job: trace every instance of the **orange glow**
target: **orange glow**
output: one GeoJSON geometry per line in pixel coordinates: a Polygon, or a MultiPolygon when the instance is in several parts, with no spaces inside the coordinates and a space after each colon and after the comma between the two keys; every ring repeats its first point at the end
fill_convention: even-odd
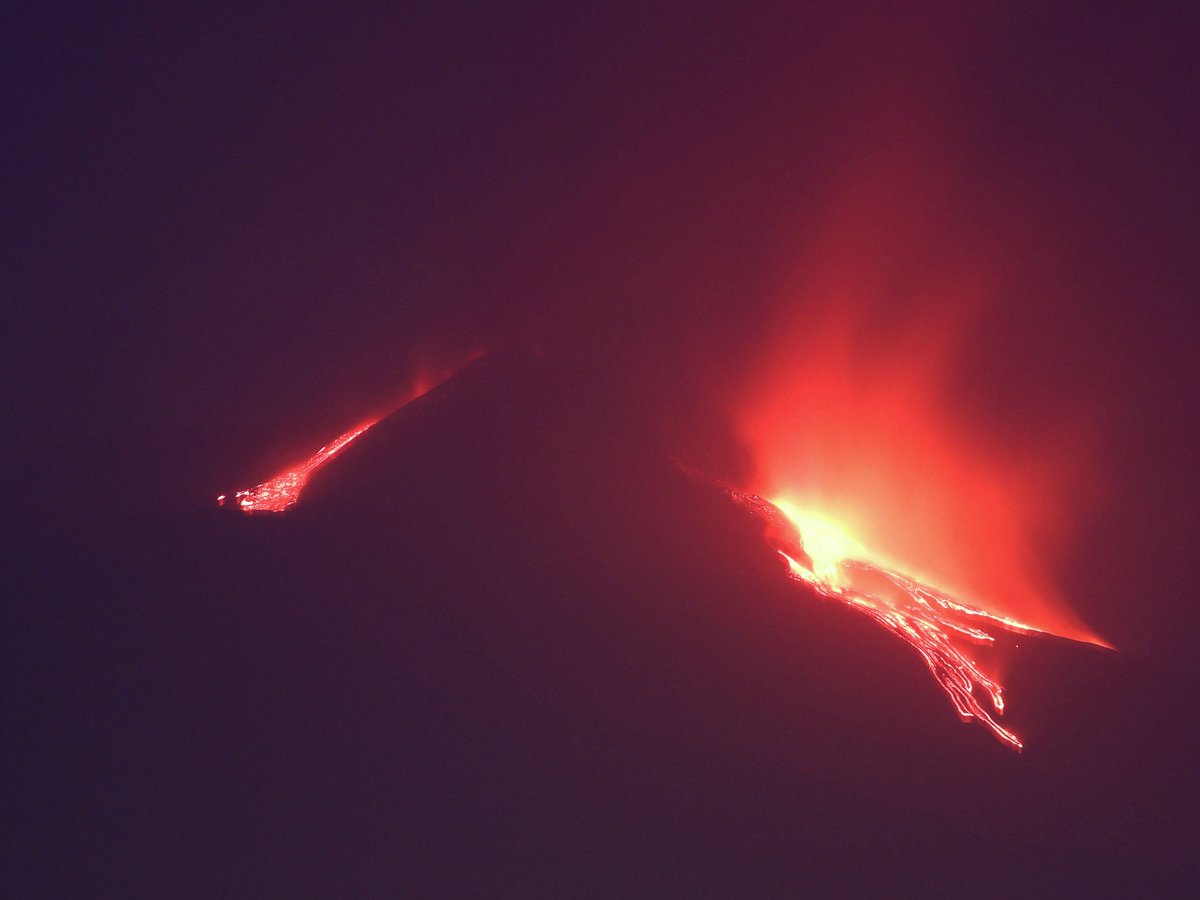
{"type": "Polygon", "coordinates": [[[815,329],[795,355],[804,362],[775,368],[755,385],[756,396],[736,414],[740,435],[753,454],[755,469],[751,492],[771,499],[809,535],[806,545],[828,575],[829,556],[862,556],[868,546],[871,561],[946,587],[955,595],[973,597],[982,609],[1030,623],[1040,630],[1077,640],[1108,646],[1071,611],[1054,586],[1049,567],[1071,524],[1071,504],[1087,459],[1073,447],[1035,453],[1015,451],[998,441],[989,442],[954,414],[947,396],[953,381],[945,333],[919,332],[871,355],[869,342],[844,326],[840,329],[815,329]]]}
{"type": "Polygon", "coordinates": [[[1022,271],[1022,258],[1007,236],[978,227],[968,202],[973,183],[955,168],[951,143],[930,139],[939,135],[922,104],[912,97],[882,123],[872,147],[848,154],[825,199],[816,227],[782,237],[779,251],[786,263],[773,304],[775,313],[750,375],[729,409],[739,438],[750,454],[754,473],[741,487],[840,526],[883,563],[976,600],[982,607],[1071,639],[1105,644],[1068,606],[1055,583],[1053,567],[1068,545],[1079,514],[1104,491],[1094,467],[1095,438],[1086,416],[1053,382],[1033,385],[1010,330],[988,333],[994,322],[1001,325],[1022,271]]]}
{"type": "Polygon", "coordinates": [[[1052,552],[1069,530],[1072,498],[1085,458],[1062,451],[1015,452],[1010,443],[986,441],[950,403],[954,328],[917,330],[889,345],[868,341],[845,314],[797,339],[795,349],[754,384],[755,397],[740,408],[735,420],[756,466],[748,491],[729,494],[765,521],[767,541],[787,561],[789,576],[869,617],[915,648],[961,718],[982,722],[1000,740],[1019,750],[1022,741],[997,721],[1004,708],[1001,684],[976,661],[972,647],[995,645],[998,634],[1049,634],[1108,647],[1062,601],[1049,575],[1052,552]]]}
{"type": "Polygon", "coordinates": [[[987,646],[995,644],[994,630],[1020,634],[1038,634],[1039,629],[1011,618],[995,614],[963,602],[941,590],[879,562],[835,521],[808,513],[785,501],[771,502],[759,497],[729,490],[729,496],[764,520],[768,541],[786,563],[790,578],[812,587],[825,598],[838,600],[868,617],[914,647],[963,720],[982,722],[997,738],[1018,750],[1023,746],[1019,737],[996,720],[1004,711],[1003,688],[995,678],[985,673],[968,649],[970,645],[987,646]],[[990,712],[980,699],[982,694],[991,706],[990,712]]]}
{"type": "Polygon", "coordinates": [[[1055,583],[1054,566],[1067,546],[1080,512],[1104,492],[1092,463],[1095,443],[1086,421],[1052,382],[1033,386],[1020,360],[997,351],[1020,344],[1010,332],[988,333],[989,311],[1006,300],[1005,269],[1019,276],[1021,257],[980,232],[964,232],[961,223],[975,221],[959,199],[970,195],[970,184],[957,176],[947,149],[901,116],[873,149],[851,158],[832,189],[821,227],[809,228],[798,267],[791,239],[784,249],[791,272],[776,299],[777,316],[757,354],[755,369],[730,404],[731,419],[752,466],[733,497],[765,521],[768,542],[786,559],[791,576],[863,613],[915,647],[962,717],[982,721],[1002,740],[1018,748],[1020,741],[995,721],[1003,706],[1000,686],[963,647],[994,644],[999,633],[1049,634],[1110,648],[1066,603],[1055,583]],[[986,695],[989,711],[974,696],[986,695]]]}
{"type": "MultiPolygon", "coordinates": [[[[819,514],[810,513],[785,500],[776,499],[772,502],[798,530],[803,537],[803,547],[811,560],[810,570],[814,576],[824,582],[837,583],[842,579],[841,564],[846,559],[866,557],[866,551],[840,524],[819,514]]],[[[796,565],[797,561],[788,556],[789,564],[796,565]]]]}

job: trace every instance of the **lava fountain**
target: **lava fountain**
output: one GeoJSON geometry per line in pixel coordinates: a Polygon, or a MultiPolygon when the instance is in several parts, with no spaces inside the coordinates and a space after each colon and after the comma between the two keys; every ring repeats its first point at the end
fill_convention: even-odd
{"type": "MultiPolygon", "coordinates": [[[[1019,737],[996,720],[1004,711],[1003,687],[995,676],[988,674],[975,657],[974,648],[996,646],[998,634],[1057,636],[1108,647],[1103,641],[1065,616],[1050,617],[1034,595],[1034,619],[1029,621],[998,611],[1000,605],[985,599],[960,600],[965,594],[935,586],[930,578],[912,575],[910,567],[866,546],[844,521],[818,507],[808,506],[780,494],[767,499],[758,494],[725,489],[732,500],[755,515],[763,523],[765,539],[786,563],[789,578],[814,590],[822,597],[842,602],[913,646],[963,721],[980,721],[1000,740],[1018,750],[1023,747],[1019,737]]],[[[896,521],[897,526],[917,530],[930,528],[916,516],[896,521]]],[[[1001,528],[1001,549],[1007,548],[1001,528]]]]}
{"type": "Polygon", "coordinates": [[[844,320],[810,334],[803,351],[771,368],[755,385],[756,393],[736,414],[740,435],[753,457],[755,472],[745,490],[726,490],[730,497],[762,520],[766,540],[786,562],[789,576],[826,598],[844,603],[913,646],[962,719],[981,722],[1000,740],[1019,750],[1022,741],[996,720],[1005,708],[999,677],[976,659],[980,648],[996,648],[1000,636],[1050,635],[1109,647],[1070,610],[1053,587],[1045,557],[1068,530],[1072,489],[1086,455],[1058,447],[1040,453],[1016,452],[1000,438],[990,444],[953,415],[945,386],[953,383],[945,332],[928,328],[895,340],[893,352],[864,353],[862,337],[844,320]]]}
{"type": "MultiPolygon", "coordinates": [[[[1103,501],[1107,488],[1098,464],[1100,411],[1082,408],[1053,378],[1056,345],[1070,339],[1039,318],[1030,283],[1044,290],[1070,289],[1028,277],[1040,269],[1033,254],[1053,252],[1052,234],[1037,242],[977,209],[979,174],[956,164],[954,145],[924,91],[899,89],[890,112],[869,120],[872,141],[849,153],[821,203],[809,200],[801,227],[780,229],[775,296],[744,381],[719,385],[727,412],[748,464],[732,481],[731,497],[763,519],[769,543],[785,558],[792,577],[826,598],[844,603],[913,645],[963,718],[981,722],[1014,748],[1020,740],[996,721],[1004,706],[998,666],[1004,659],[1001,637],[1048,635],[1109,647],[1068,605],[1053,576],[1075,536],[1080,515],[1103,501]]],[[[1036,208],[1036,199],[1023,197],[995,212],[1036,208]]]]}
{"type": "Polygon", "coordinates": [[[790,577],[828,599],[843,603],[912,645],[962,718],[983,723],[1000,741],[1020,750],[1021,740],[996,720],[1004,711],[1003,690],[996,670],[1000,637],[1048,635],[1109,647],[1065,603],[1050,578],[1052,558],[1068,538],[1081,480],[1089,477],[1087,442],[1065,428],[1041,444],[977,426],[963,410],[955,374],[961,323],[941,327],[928,309],[920,323],[884,342],[843,311],[793,339],[787,351],[771,355],[734,416],[740,437],[753,459],[753,475],[728,494],[764,522],[766,541],[785,559],[790,577]]]}

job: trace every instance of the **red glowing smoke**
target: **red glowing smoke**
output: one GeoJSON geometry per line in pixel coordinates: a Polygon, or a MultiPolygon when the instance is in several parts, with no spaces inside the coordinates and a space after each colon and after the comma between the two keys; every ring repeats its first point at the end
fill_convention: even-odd
{"type": "Polygon", "coordinates": [[[1055,384],[999,390],[981,400],[971,388],[1016,382],[1021,363],[996,350],[1012,337],[988,332],[989,314],[1009,301],[1004,271],[1020,260],[996,250],[1004,241],[957,227],[971,218],[955,194],[968,191],[944,155],[900,138],[854,161],[831,194],[823,221],[795,246],[766,344],[731,411],[739,436],[753,458],[754,474],[741,488],[838,523],[881,561],[978,603],[988,610],[1073,639],[1103,643],[1066,604],[1054,580],[1054,566],[1068,546],[1081,509],[1100,491],[1093,466],[1093,440],[1068,396],[1054,398],[1055,384]],[[1062,408],[1056,422],[1019,412],[1025,402],[1040,409],[1062,408]]]}
{"type": "Polygon", "coordinates": [[[1019,750],[1022,741],[997,721],[1004,708],[1000,679],[977,659],[978,647],[993,647],[998,633],[1048,633],[1107,646],[1064,604],[1051,579],[1053,552],[1070,519],[1073,474],[1050,448],[1044,456],[1005,456],[1003,443],[989,444],[954,415],[946,387],[951,377],[946,334],[932,328],[886,349],[861,340],[860,333],[843,322],[840,327],[816,328],[796,341],[794,357],[767,369],[757,384],[758,394],[741,408],[737,424],[758,468],[747,493],[730,491],[732,497],[764,520],[766,540],[786,559],[791,577],[871,618],[915,648],[961,718],[982,722],[1002,741],[1019,750]]]}
{"type": "Polygon", "coordinates": [[[761,381],[758,395],[738,413],[739,432],[753,455],[757,471],[748,490],[836,523],[881,560],[962,595],[977,598],[987,609],[1033,623],[1042,630],[1081,640],[1100,641],[1065,604],[1054,584],[1051,566],[1070,525],[1076,473],[1053,449],[1041,458],[1031,455],[1005,456],[1004,443],[992,444],[962,425],[946,402],[940,377],[952,378],[936,364],[938,348],[922,347],[920,338],[889,351],[855,344],[852,334],[825,331],[797,345],[794,364],[761,381]]]}
{"type": "MultiPolygon", "coordinates": [[[[1055,583],[1054,567],[1070,538],[1082,504],[1097,494],[1090,435],[1068,414],[1049,432],[1033,412],[1022,417],[1022,391],[1004,391],[1004,416],[972,394],[972,385],[1001,382],[1018,367],[995,349],[1006,335],[987,333],[988,313],[1005,299],[1004,265],[989,258],[996,248],[979,233],[964,234],[960,225],[973,219],[955,194],[968,192],[941,145],[893,118],[893,134],[851,162],[831,194],[823,221],[798,242],[777,302],[778,315],[730,412],[754,470],[730,496],[764,521],[765,539],[787,562],[791,577],[867,616],[914,647],[963,718],[983,722],[1001,740],[1019,749],[1021,741],[995,719],[1004,710],[1000,682],[975,659],[977,646],[995,646],[998,633],[1051,634],[1107,646],[1069,607],[1055,583]]],[[[1056,385],[1042,384],[1039,407],[1045,409],[1056,385]]]]}

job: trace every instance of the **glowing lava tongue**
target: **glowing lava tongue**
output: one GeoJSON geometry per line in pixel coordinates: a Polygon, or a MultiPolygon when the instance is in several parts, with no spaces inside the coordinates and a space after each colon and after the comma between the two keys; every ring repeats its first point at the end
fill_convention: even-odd
{"type": "MultiPolygon", "coordinates": [[[[275,513],[284,512],[297,503],[304,489],[315,472],[338,455],[356,439],[381,420],[374,418],[347,431],[317,451],[303,462],[252,488],[236,491],[231,498],[223,493],[217,497],[218,506],[231,506],[245,513],[275,513]]],[[[484,353],[474,352],[464,361],[434,370],[427,368],[421,372],[397,410],[416,400],[447,380],[468,364],[483,357],[484,353]]]]}
{"type": "Polygon", "coordinates": [[[769,501],[757,496],[729,490],[729,496],[767,524],[766,538],[787,563],[790,577],[815,589],[820,595],[840,601],[866,615],[915,648],[964,721],[979,720],[1001,740],[1016,749],[1023,747],[1019,738],[997,722],[995,716],[1003,713],[1002,686],[984,673],[964,649],[962,644],[991,645],[996,639],[987,629],[1025,634],[1045,632],[1009,618],[968,605],[942,591],[871,558],[869,553],[835,522],[804,511],[783,500],[769,501]],[[992,713],[981,702],[977,691],[987,696],[992,713]]]}
{"type": "MultiPolygon", "coordinates": [[[[236,507],[245,512],[282,512],[296,503],[302,491],[315,471],[336,456],[354,440],[370,428],[378,420],[372,420],[343,434],[329,444],[321,448],[303,463],[279,474],[273,478],[254,487],[236,492],[233,498],[236,507]]],[[[217,499],[219,505],[225,506],[230,498],[221,494],[217,499]]]]}

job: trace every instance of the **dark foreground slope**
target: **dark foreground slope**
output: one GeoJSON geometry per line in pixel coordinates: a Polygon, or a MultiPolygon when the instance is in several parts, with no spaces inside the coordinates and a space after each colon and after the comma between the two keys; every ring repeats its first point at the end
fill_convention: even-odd
{"type": "Polygon", "coordinates": [[[748,519],[717,493],[685,478],[604,384],[524,358],[480,364],[376,427],[315,478],[300,506],[285,516],[248,518],[211,511],[158,512],[25,555],[28,640],[14,659],[28,690],[10,720],[29,753],[15,780],[19,819],[8,872],[18,886],[90,893],[356,895],[793,894],[798,890],[1175,890],[1191,880],[1194,737],[1190,733],[1191,688],[1137,660],[1059,643],[1028,642],[1011,662],[1009,720],[1029,744],[1021,756],[958,721],[912,652],[867,622],[786,584],[748,519]]]}

